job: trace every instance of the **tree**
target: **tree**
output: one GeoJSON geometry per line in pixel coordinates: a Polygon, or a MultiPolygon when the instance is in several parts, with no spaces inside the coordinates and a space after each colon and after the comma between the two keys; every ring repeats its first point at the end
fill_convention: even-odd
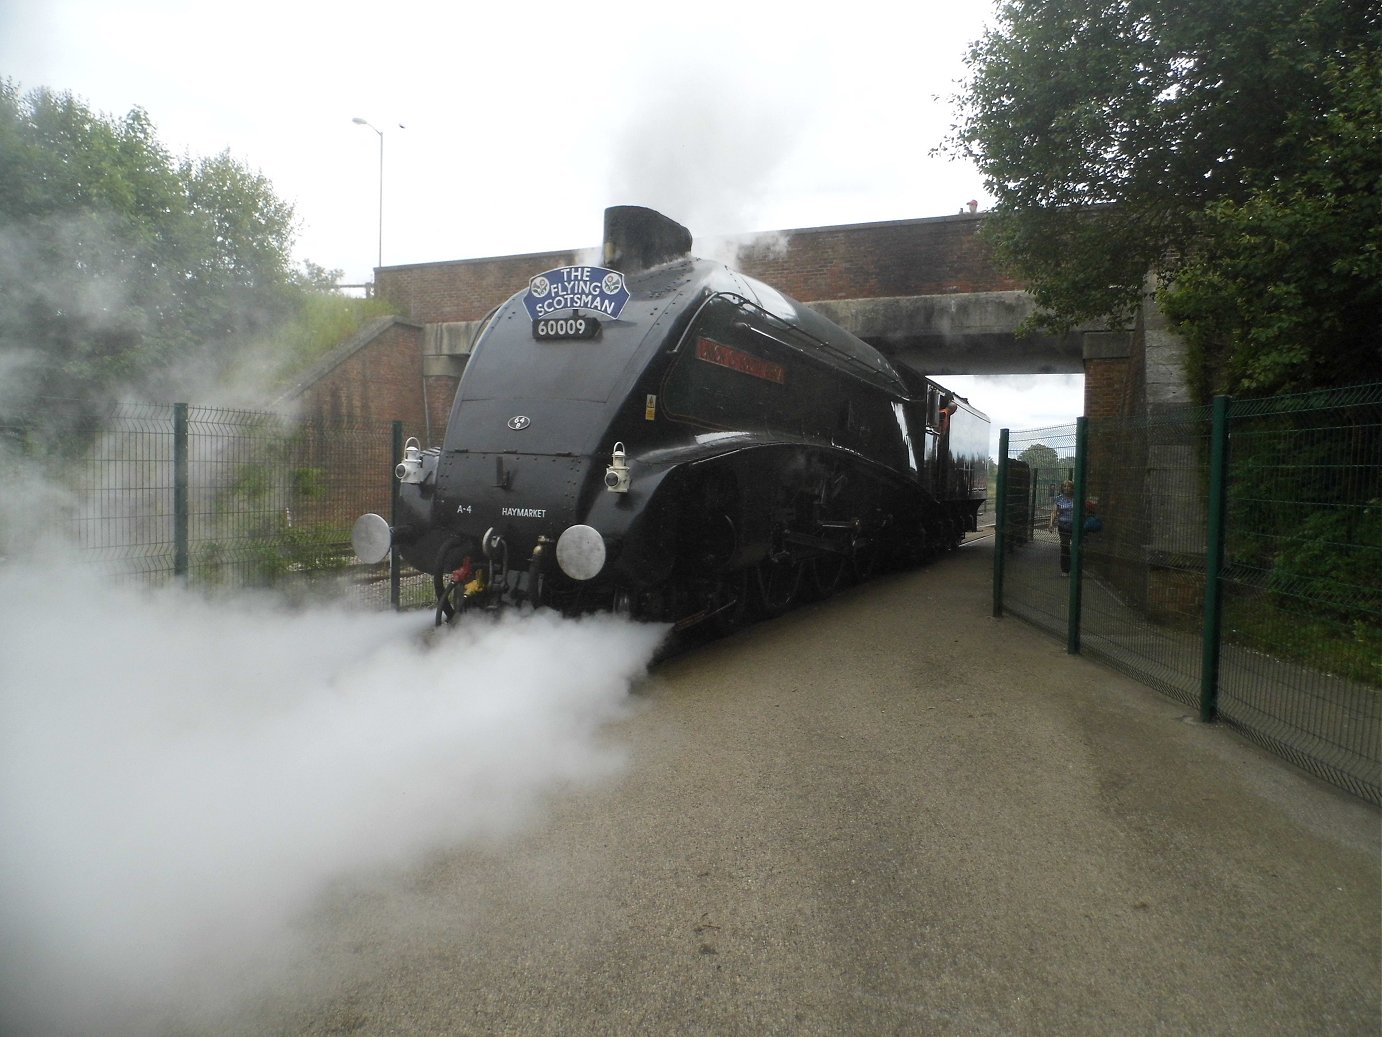
{"type": "Polygon", "coordinates": [[[22,100],[11,82],[0,88],[0,283],[0,345],[10,356],[8,383],[29,398],[37,391],[70,396],[121,380],[141,364],[140,353],[158,345],[174,308],[149,251],[153,242],[184,238],[180,187],[142,112],[135,110],[118,123],[97,118],[73,98],[40,92],[22,100]]]}
{"type": "Polygon", "coordinates": [[[1060,459],[1055,449],[1043,443],[1036,443],[1027,447],[1019,453],[1017,460],[1024,462],[1032,469],[1048,475],[1060,467],[1060,459]]]}
{"type": "Polygon", "coordinates": [[[293,206],[277,198],[268,179],[236,163],[226,151],[211,159],[182,160],[178,172],[197,231],[186,268],[185,297],[207,301],[198,317],[195,333],[203,339],[224,339],[260,330],[265,319],[280,318],[291,308],[291,297],[297,285],[289,259],[295,233],[293,206]]]}
{"type": "Polygon", "coordinates": [[[0,368],[4,374],[0,405],[13,416],[36,412],[39,396],[74,398],[82,412],[124,393],[166,399],[201,392],[232,365],[247,343],[262,354],[265,339],[300,320],[310,301],[330,294],[329,273],[316,266],[295,272],[290,257],[295,231],[293,207],[276,196],[269,181],[223,153],[212,158],[173,161],[159,142],[147,113],[137,108],[117,120],[95,113],[70,94],[39,90],[22,97],[13,81],[0,81],[0,368]]]}
{"type": "Polygon", "coordinates": [[[1001,260],[1028,281],[1050,327],[1067,327],[1089,319],[1129,320],[1141,301],[1148,273],[1157,274],[1167,310],[1196,346],[1193,383],[1203,391],[1269,390],[1319,384],[1347,370],[1355,381],[1378,372],[1378,188],[1382,175],[1382,148],[1378,148],[1378,8],[1360,0],[1217,0],[1213,4],[1182,5],[1150,0],[1009,0],[999,8],[997,24],[970,48],[958,121],[945,147],[977,163],[998,203],[985,231],[1001,260]],[[1246,354],[1265,348],[1272,354],[1255,363],[1246,354]]]}
{"type": "Polygon", "coordinates": [[[1177,321],[1191,348],[1191,366],[1201,398],[1228,389],[1258,393],[1382,380],[1382,97],[1382,62],[1375,51],[1348,68],[1326,68],[1321,75],[1335,83],[1336,106],[1318,116],[1301,114],[1290,119],[1287,130],[1298,139],[1303,160],[1297,168],[1266,179],[1244,201],[1225,199],[1209,205],[1201,216],[1196,248],[1177,269],[1175,280],[1163,294],[1163,308],[1177,321]]]}

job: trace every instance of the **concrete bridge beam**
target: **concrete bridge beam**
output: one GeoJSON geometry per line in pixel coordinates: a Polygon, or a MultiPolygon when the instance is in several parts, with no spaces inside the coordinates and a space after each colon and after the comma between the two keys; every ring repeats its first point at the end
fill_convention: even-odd
{"type": "Polygon", "coordinates": [[[1019,336],[1018,328],[1037,311],[1031,295],[1019,290],[812,302],[812,307],[893,359],[927,375],[978,375],[1084,373],[1084,361],[1090,354],[1103,356],[1129,340],[1130,334],[1093,326],[1078,328],[1062,334],[1034,332],[1019,336]]]}
{"type": "MultiPolygon", "coordinates": [[[[1130,334],[1093,327],[1079,328],[1060,335],[1037,332],[1019,336],[1016,329],[1036,311],[1035,303],[1026,292],[1009,291],[815,302],[812,307],[876,347],[895,362],[927,375],[988,375],[1085,373],[1087,360],[1127,357],[1130,334]]],[[[459,377],[482,321],[460,321],[426,325],[423,348],[426,375],[459,377]]]]}

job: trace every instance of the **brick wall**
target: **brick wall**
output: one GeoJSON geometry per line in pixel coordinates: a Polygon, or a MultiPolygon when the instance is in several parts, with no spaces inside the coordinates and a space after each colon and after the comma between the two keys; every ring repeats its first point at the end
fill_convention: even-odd
{"type": "MultiPolygon", "coordinates": [[[[784,231],[760,236],[759,243],[740,252],[737,265],[741,270],[803,301],[905,296],[1020,289],[1020,283],[997,272],[978,234],[984,216],[968,214],[935,218],[784,231]]],[[[523,286],[534,273],[575,262],[581,253],[576,250],[382,268],[377,273],[379,294],[396,305],[407,319],[421,323],[478,320],[523,286]]]]}
{"type": "Polygon", "coordinates": [[[738,264],[745,272],[804,302],[830,300],[1015,290],[1023,285],[995,269],[989,251],[977,234],[985,217],[969,214],[926,219],[784,231],[785,248],[770,245],[741,252],[738,264]]]}
{"type": "Polygon", "coordinates": [[[332,424],[369,425],[397,420],[404,422],[405,435],[425,439],[426,423],[422,393],[422,325],[389,317],[373,323],[334,353],[304,380],[304,384],[294,395],[304,416],[332,424]]]}
{"type": "Polygon", "coordinates": [[[382,268],[376,271],[378,294],[395,305],[408,320],[420,323],[440,323],[480,320],[515,292],[525,287],[530,277],[541,271],[575,263],[578,252],[569,251],[382,268]]]}
{"type": "Polygon", "coordinates": [[[1131,362],[1129,358],[1110,359],[1086,359],[1084,366],[1084,415],[1093,419],[1119,418],[1124,416],[1128,393],[1131,362]]]}
{"type": "MultiPolygon", "coordinates": [[[[985,216],[967,213],[943,217],[791,230],[761,234],[739,249],[734,266],[804,302],[1021,290],[1022,283],[999,272],[979,234],[985,216]]],[[[535,272],[591,259],[597,250],[594,244],[581,249],[382,268],[376,272],[378,293],[399,307],[407,321],[423,324],[480,320],[524,285],[535,272]]],[[[1143,413],[1146,392],[1139,375],[1143,346],[1140,328],[1131,358],[1086,360],[1085,413],[1093,419],[1143,413]]],[[[433,442],[439,442],[456,384],[449,378],[428,378],[426,412],[431,420],[433,442]]],[[[697,253],[711,255],[729,252],[736,242],[697,242],[697,253]]],[[[414,390],[416,420],[423,422],[424,403],[414,390]]],[[[420,359],[420,345],[409,345],[411,361],[420,359]]],[[[375,411],[403,405],[386,398],[375,411]]],[[[343,388],[340,407],[349,407],[350,393],[343,388]]],[[[411,384],[421,385],[419,372],[411,384]]]]}
{"type": "Polygon", "coordinates": [[[459,384],[458,378],[445,376],[432,376],[425,379],[426,406],[431,436],[430,441],[425,437],[419,435],[425,446],[441,446],[444,440],[450,412],[459,384]]]}

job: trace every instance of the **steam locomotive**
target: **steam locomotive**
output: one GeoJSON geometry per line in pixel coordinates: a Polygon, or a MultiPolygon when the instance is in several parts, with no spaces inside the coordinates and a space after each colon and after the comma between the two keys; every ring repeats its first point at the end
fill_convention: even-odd
{"type": "Polygon", "coordinates": [[[352,540],[362,561],[379,562],[395,547],[409,564],[434,576],[438,624],[473,610],[523,603],[575,613],[606,609],[640,619],[729,629],[749,615],[780,614],[804,594],[822,596],[886,563],[914,562],[957,545],[975,524],[987,490],[988,417],[925,377],[895,366],[873,348],[779,291],[717,263],[691,257],[688,230],[654,210],[622,205],[606,210],[602,266],[569,266],[540,273],[485,321],[461,379],[442,448],[425,449],[411,439],[396,473],[401,485],[395,525],[374,514],[358,519],[352,540]]]}

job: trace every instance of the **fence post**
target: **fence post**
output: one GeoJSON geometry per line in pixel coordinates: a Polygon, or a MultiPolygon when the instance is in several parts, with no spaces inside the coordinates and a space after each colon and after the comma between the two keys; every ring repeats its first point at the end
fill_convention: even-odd
{"type": "Polygon", "coordinates": [[[185,585],[188,579],[189,565],[189,472],[188,449],[188,404],[176,402],[173,406],[173,528],[174,551],[173,568],[175,579],[185,585]]]}
{"type": "Polygon", "coordinates": [[[999,619],[1003,614],[1003,588],[1008,516],[1007,498],[1009,429],[1000,429],[996,501],[992,616],[999,619]]]}
{"type": "MultiPolygon", "coordinates": [[[[403,422],[395,420],[392,424],[392,462],[389,469],[389,476],[391,485],[390,498],[390,528],[397,528],[399,520],[399,500],[400,484],[394,473],[403,458],[404,443],[403,434],[403,422]]],[[[390,604],[397,611],[400,606],[400,576],[401,562],[396,540],[391,537],[389,580],[390,596],[390,604]]]]}
{"type": "Polygon", "coordinates": [[[1210,449],[1208,519],[1206,555],[1199,717],[1202,722],[1212,722],[1217,716],[1222,611],[1221,592],[1227,518],[1227,474],[1230,418],[1229,411],[1230,396],[1219,395],[1214,398],[1212,408],[1210,449]]]}
{"type": "Polygon", "coordinates": [[[1037,526],[1038,506],[1037,502],[1040,479],[1040,469],[1031,466],[1028,473],[1028,488],[1026,504],[1026,511],[1028,522],[1027,528],[1024,530],[1025,542],[1029,543],[1034,540],[1037,526]]]}
{"type": "Polygon", "coordinates": [[[1068,609],[1067,650],[1068,654],[1079,654],[1082,599],[1082,551],[1086,497],[1087,417],[1081,416],[1076,419],[1076,450],[1074,480],[1074,503],[1071,532],[1071,564],[1068,609]]]}

